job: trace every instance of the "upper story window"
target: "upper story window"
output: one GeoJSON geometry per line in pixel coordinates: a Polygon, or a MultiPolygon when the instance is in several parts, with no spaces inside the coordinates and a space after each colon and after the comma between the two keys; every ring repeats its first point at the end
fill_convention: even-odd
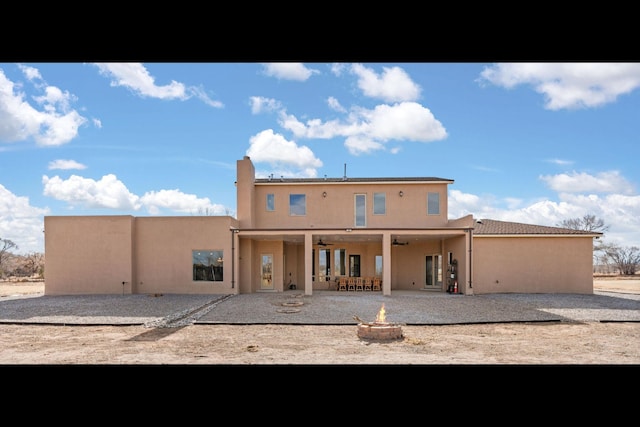
{"type": "Polygon", "coordinates": [[[366,194],[356,194],[354,199],[355,205],[355,227],[366,227],[366,194]]]}
{"type": "Polygon", "coordinates": [[[429,192],[427,196],[427,214],[430,215],[439,215],[440,213],[440,200],[439,193],[435,192],[429,192]]]}
{"type": "Polygon", "coordinates": [[[306,194],[290,194],[289,201],[290,213],[288,213],[292,216],[302,216],[306,215],[306,194]]]}
{"type": "Polygon", "coordinates": [[[271,193],[266,195],[266,210],[269,211],[274,211],[275,209],[275,198],[274,194],[271,193]]]}
{"type": "Polygon", "coordinates": [[[373,196],[373,214],[376,215],[382,215],[386,214],[386,193],[374,193],[373,196]]]}

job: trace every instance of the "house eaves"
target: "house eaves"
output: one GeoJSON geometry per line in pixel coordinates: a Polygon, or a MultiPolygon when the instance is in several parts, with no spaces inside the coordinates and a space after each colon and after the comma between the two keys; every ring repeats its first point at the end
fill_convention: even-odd
{"type": "Polygon", "coordinates": [[[265,178],[255,179],[254,185],[293,185],[302,184],[306,185],[313,184],[365,184],[369,183],[382,184],[431,184],[435,183],[440,184],[444,183],[449,184],[453,184],[455,180],[435,177],[398,177],[376,178],[350,178],[346,177],[342,178],[277,178],[273,177],[271,178],[265,178]]]}
{"type": "Polygon", "coordinates": [[[598,232],[570,229],[568,228],[545,226],[487,219],[478,219],[474,226],[474,237],[493,237],[497,236],[504,237],[592,237],[600,238],[604,233],[598,232]]]}

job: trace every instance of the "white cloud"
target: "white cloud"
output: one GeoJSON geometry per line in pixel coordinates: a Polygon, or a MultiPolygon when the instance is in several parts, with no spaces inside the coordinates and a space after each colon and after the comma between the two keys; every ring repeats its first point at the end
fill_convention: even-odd
{"type": "Polygon", "coordinates": [[[358,77],[358,86],[366,96],[383,100],[387,102],[414,101],[420,97],[421,87],[411,80],[408,74],[401,68],[396,66],[392,67],[383,67],[382,74],[377,74],[373,69],[365,67],[361,64],[353,64],[350,71],[358,77]]]}
{"type": "Polygon", "coordinates": [[[292,132],[296,137],[329,139],[342,136],[346,137],[345,145],[351,153],[363,154],[382,149],[384,143],[394,140],[405,141],[430,142],[447,138],[447,131],[433,115],[430,110],[416,103],[410,102],[404,102],[393,105],[378,105],[372,110],[361,108],[354,109],[344,121],[334,120],[324,122],[319,119],[311,119],[303,123],[294,116],[281,112],[279,123],[283,128],[292,132]]]}
{"type": "Polygon", "coordinates": [[[95,65],[99,70],[102,75],[111,78],[111,86],[122,86],[141,96],[163,99],[186,99],[188,98],[184,84],[174,81],[169,84],[162,86],[155,85],[155,79],[143,65],[139,63],[96,63],[95,65]]]}
{"type": "Polygon", "coordinates": [[[301,81],[305,81],[315,74],[319,73],[318,70],[307,68],[303,63],[284,62],[280,63],[269,63],[263,64],[263,71],[267,76],[274,77],[285,80],[301,81]]]}
{"type": "Polygon", "coordinates": [[[283,109],[280,114],[279,124],[285,129],[291,131],[296,137],[315,139],[330,139],[335,137],[362,133],[359,129],[362,125],[358,123],[343,123],[339,120],[333,120],[325,122],[319,119],[312,119],[308,120],[304,123],[300,121],[294,115],[288,115],[283,109]]]}
{"type": "Polygon", "coordinates": [[[582,217],[587,214],[592,214],[604,220],[605,224],[611,226],[605,234],[606,241],[612,241],[624,246],[630,246],[632,245],[640,247],[640,195],[609,194],[605,196],[593,195],[561,193],[559,196],[562,202],[572,206],[579,213],[568,218],[582,217]]]}
{"type": "Polygon", "coordinates": [[[15,195],[0,183],[0,238],[10,240],[19,247],[11,252],[26,254],[32,252],[44,252],[44,216],[50,213],[48,208],[38,208],[30,205],[28,197],[22,197],[15,195]]]}
{"type": "Polygon", "coordinates": [[[215,108],[222,108],[225,106],[222,102],[211,99],[204,89],[204,88],[200,87],[190,86],[188,89],[189,92],[197,98],[204,102],[205,104],[215,108]]]}
{"type": "Polygon", "coordinates": [[[464,193],[459,190],[450,189],[448,196],[448,210],[450,218],[456,218],[461,217],[470,213],[474,213],[475,217],[479,217],[477,211],[481,209],[483,205],[487,205],[486,200],[483,201],[479,196],[468,193],[464,193]]]}
{"type": "Polygon", "coordinates": [[[349,65],[345,63],[333,63],[330,68],[330,72],[336,76],[338,77],[342,75],[348,69],[349,65]]]}
{"type": "MultiPolygon", "coordinates": [[[[35,103],[42,107],[40,112],[25,100],[25,94],[17,91],[18,86],[6,78],[4,73],[0,68],[0,132],[0,140],[7,142],[23,141],[32,138],[39,146],[58,146],[68,143],[78,135],[79,127],[86,123],[87,119],[70,107],[71,102],[76,100],[74,96],[56,87],[39,84],[37,88],[41,88],[43,95],[34,96],[35,103]]],[[[39,72],[32,67],[25,67],[20,68],[28,75],[29,79],[39,79],[39,72]]]]}
{"type": "Polygon", "coordinates": [[[281,108],[281,103],[275,99],[256,96],[251,96],[250,101],[251,110],[252,114],[258,114],[264,112],[270,112],[275,111],[281,108]]]}
{"type": "Polygon", "coordinates": [[[196,195],[184,193],[177,189],[165,190],[147,192],[142,196],[140,200],[150,213],[154,215],[160,214],[162,209],[168,209],[175,212],[188,213],[196,215],[225,215],[229,214],[229,210],[222,205],[216,204],[212,204],[208,198],[198,198],[196,195]]]}
{"type": "Polygon", "coordinates": [[[585,173],[579,173],[574,171],[570,174],[545,175],[538,177],[543,181],[552,189],[559,192],[586,192],[611,193],[632,194],[634,190],[633,186],[617,171],[609,171],[598,173],[596,176],[585,173]]]}
{"type": "Polygon", "coordinates": [[[113,174],[104,175],[99,181],[74,175],[65,180],[57,176],[51,177],[43,176],[42,180],[44,187],[43,194],[56,199],[68,202],[73,205],[81,205],[91,208],[105,208],[121,210],[137,210],[141,208],[140,198],[129,191],[124,184],[113,174]]]}
{"type": "Polygon", "coordinates": [[[340,103],[335,97],[329,97],[327,100],[327,105],[333,110],[343,113],[347,111],[340,103]]]}
{"type": "Polygon", "coordinates": [[[57,176],[50,178],[44,175],[42,179],[44,189],[43,194],[58,200],[65,201],[72,205],[81,205],[88,208],[101,209],[111,209],[124,211],[131,210],[140,210],[143,206],[152,215],[161,214],[163,209],[175,212],[197,215],[232,215],[231,210],[221,205],[211,203],[208,198],[199,198],[195,195],[184,193],[177,189],[152,191],[147,192],[141,197],[130,192],[122,181],[112,174],[104,175],[99,181],[74,175],[65,180],[57,176]]]}
{"type": "Polygon", "coordinates": [[[542,225],[553,226],[565,219],[580,217],[582,210],[565,202],[555,202],[547,200],[530,201],[526,202],[516,198],[506,198],[501,200],[490,194],[479,196],[462,192],[457,190],[449,190],[449,218],[456,218],[471,214],[476,218],[486,218],[490,219],[542,225]]]}
{"type": "Polygon", "coordinates": [[[447,133],[441,122],[436,119],[429,109],[417,103],[411,102],[405,102],[393,105],[382,105],[376,106],[374,110],[360,110],[359,114],[369,122],[369,133],[375,137],[384,140],[408,140],[422,142],[430,142],[443,139],[447,137],[447,133]]]}
{"type": "Polygon", "coordinates": [[[299,146],[293,141],[288,141],[281,134],[276,134],[270,129],[261,132],[250,138],[250,146],[246,153],[255,163],[269,163],[272,167],[281,168],[280,172],[282,175],[293,176],[315,177],[317,173],[316,169],[324,164],[313,154],[312,150],[305,146],[299,146]],[[292,173],[289,169],[298,170],[292,173]]]}
{"type": "Polygon", "coordinates": [[[48,169],[50,170],[59,169],[66,170],[73,169],[77,169],[82,170],[87,168],[86,165],[80,163],[74,160],[59,159],[49,162],[48,169]]]}
{"type": "MultiPolygon", "coordinates": [[[[415,102],[406,101],[419,97],[421,89],[410,78],[403,69],[396,67],[385,67],[380,75],[360,64],[350,65],[339,63],[332,65],[331,72],[339,76],[345,68],[358,77],[358,85],[367,95],[392,101],[405,101],[390,105],[383,104],[370,109],[355,106],[349,111],[334,97],[327,97],[327,105],[334,111],[348,114],[337,119],[325,120],[314,118],[302,121],[282,108],[279,102],[269,98],[251,97],[252,113],[256,114],[260,112],[280,109],[278,123],[282,128],[291,132],[295,138],[316,139],[330,139],[344,137],[344,147],[353,155],[360,155],[386,149],[385,144],[391,141],[406,141],[429,142],[445,139],[448,133],[440,121],[436,119],[429,109],[415,102]]],[[[266,64],[265,68],[273,75],[286,70],[291,72],[291,68],[301,70],[290,63],[266,64]]],[[[400,152],[398,146],[392,148],[392,153],[400,152]]]]}
{"type": "Polygon", "coordinates": [[[548,159],[547,162],[558,165],[563,166],[569,165],[574,163],[574,162],[569,160],[555,159],[548,159]]]}
{"type": "Polygon", "coordinates": [[[344,144],[348,151],[353,155],[367,154],[379,150],[383,150],[384,146],[380,143],[374,140],[361,135],[347,137],[344,144]]]}
{"type": "Polygon", "coordinates": [[[544,199],[527,201],[517,198],[509,198],[499,199],[492,195],[479,196],[462,192],[458,190],[449,190],[449,218],[458,218],[472,213],[475,218],[486,218],[498,220],[550,226],[556,226],[566,219],[582,218],[586,215],[594,215],[604,221],[609,227],[604,236],[607,242],[616,243],[622,246],[640,246],[640,196],[636,194],[632,195],[624,195],[619,193],[609,194],[604,196],[592,194],[578,194],[566,192],[558,192],[558,201],[544,199]]]}
{"type": "Polygon", "coordinates": [[[38,69],[34,67],[25,65],[23,64],[18,64],[18,66],[28,80],[33,81],[41,81],[42,77],[38,69]]]}
{"type": "Polygon", "coordinates": [[[545,96],[545,108],[551,110],[589,108],[596,107],[613,102],[621,95],[628,94],[640,87],[640,63],[502,63],[487,67],[482,71],[478,81],[482,84],[489,83],[506,88],[510,88],[524,84],[533,86],[535,90],[545,96]]]}
{"type": "Polygon", "coordinates": [[[115,87],[120,86],[124,87],[128,89],[138,96],[172,100],[172,99],[185,100],[195,97],[204,102],[205,104],[215,108],[224,108],[224,103],[211,99],[204,88],[200,87],[192,86],[187,87],[185,84],[172,80],[169,84],[160,86],[155,84],[155,77],[152,76],[144,65],[140,63],[93,63],[99,70],[100,74],[111,79],[111,86],[115,87]]]}

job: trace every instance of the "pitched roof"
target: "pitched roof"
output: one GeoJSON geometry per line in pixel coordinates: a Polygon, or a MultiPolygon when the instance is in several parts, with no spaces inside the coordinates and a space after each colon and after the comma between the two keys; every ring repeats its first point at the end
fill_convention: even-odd
{"type": "Polygon", "coordinates": [[[573,235],[600,236],[604,233],[599,232],[579,230],[557,227],[545,226],[493,220],[489,219],[478,219],[474,226],[474,236],[477,235],[573,235]]]}

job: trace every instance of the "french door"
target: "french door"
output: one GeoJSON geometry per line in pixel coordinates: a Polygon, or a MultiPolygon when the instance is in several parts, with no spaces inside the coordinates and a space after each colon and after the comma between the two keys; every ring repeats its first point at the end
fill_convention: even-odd
{"type": "Polygon", "coordinates": [[[438,254],[432,255],[427,255],[425,259],[425,289],[434,289],[443,290],[443,275],[442,256],[438,254]]]}
{"type": "Polygon", "coordinates": [[[261,290],[274,290],[273,275],[273,254],[262,254],[261,259],[261,290]]]}

